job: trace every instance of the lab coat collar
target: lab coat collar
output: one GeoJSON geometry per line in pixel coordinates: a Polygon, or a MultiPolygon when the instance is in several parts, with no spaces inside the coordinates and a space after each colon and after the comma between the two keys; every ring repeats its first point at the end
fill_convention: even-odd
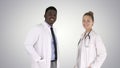
{"type": "MultiPolygon", "coordinates": [[[[90,34],[88,31],[87,34],[89,33],[89,35],[90,35],[95,32],[94,31],[93,28],[90,32],[90,34]]],[[[85,32],[84,33],[85,35],[85,32]]]]}
{"type": "Polygon", "coordinates": [[[46,28],[50,29],[52,26],[50,26],[45,20],[43,24],[46,28]]]}
{"type": "MultiPolygon", "coordinates": [[[[90,36],[92,36],[95,33],[93,29],[91,30],[91,32],[89,33],[90,36]]],[[[82,34],[82,39],[84,36],[85,35],[85,32],[82,34]]],[[[88,34],[88,33],[87,34],[88,34]]]]}

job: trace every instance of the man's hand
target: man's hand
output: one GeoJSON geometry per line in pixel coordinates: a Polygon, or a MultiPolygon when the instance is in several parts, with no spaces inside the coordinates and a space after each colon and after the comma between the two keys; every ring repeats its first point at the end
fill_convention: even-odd
{"type": "Polygon", "coordinates": [[[77,68],[75,64],[74,67],[75,68],[77,68]]]}
{"type": "Polygon", "coordinates": [[[91,68],[91,64],[90,66],[87,67],[90,68],[91,68]]]}

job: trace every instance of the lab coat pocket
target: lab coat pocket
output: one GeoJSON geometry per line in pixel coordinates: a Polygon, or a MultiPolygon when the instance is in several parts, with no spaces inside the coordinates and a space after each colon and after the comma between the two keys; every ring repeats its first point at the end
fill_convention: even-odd
{"type": "Polygon", "coordinates": [[[46,68],[45,65],[46,67],[46,63],[45,59],[43,59],[39,61],[38,64],[40,68],[46,68]]]}

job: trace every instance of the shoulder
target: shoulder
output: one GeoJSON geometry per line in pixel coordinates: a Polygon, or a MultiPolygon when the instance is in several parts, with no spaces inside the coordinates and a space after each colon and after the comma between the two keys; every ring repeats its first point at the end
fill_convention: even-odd
{"type": "Polygon", "coordinates": [[[42,24],[36,24],[38,25],[34,25],[30,30],[29,33],[39,33],[42,29],[42,24]]]}
{"type": "Polygon", "coordinates": [[[39,30],[43,27],[42,23],[40,24],[36,24],[38,25],[33,26],[32,30],[39,30]]]}
{"type": "Polygon", "coordinates": [[[101,40],[101,36],[97,33],[94,31],[92,31],[91,35],[97,40],[101,40]]]}
{"type": "Polygon", "coordinates": [[[38,29],[42,27],[43,26],[42,22],[41,24],[38,24],[32,27],[38,29]]]}
{"type": "Polygon", "coordinates": [[[82,39],[84,36],[85,32],[83,32],[80,37],[82,39]]]}

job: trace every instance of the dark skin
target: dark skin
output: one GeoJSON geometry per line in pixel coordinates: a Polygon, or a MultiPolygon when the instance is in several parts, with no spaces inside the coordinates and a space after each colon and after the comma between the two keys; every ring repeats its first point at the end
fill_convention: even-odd
{"type": "Polygon", "coordinates": [[[54,10],[49,10],[45,13],[44,18],[45,16],[45,21],[51,26],[55,23],[57,16],[57,12],[54,10]]]}

